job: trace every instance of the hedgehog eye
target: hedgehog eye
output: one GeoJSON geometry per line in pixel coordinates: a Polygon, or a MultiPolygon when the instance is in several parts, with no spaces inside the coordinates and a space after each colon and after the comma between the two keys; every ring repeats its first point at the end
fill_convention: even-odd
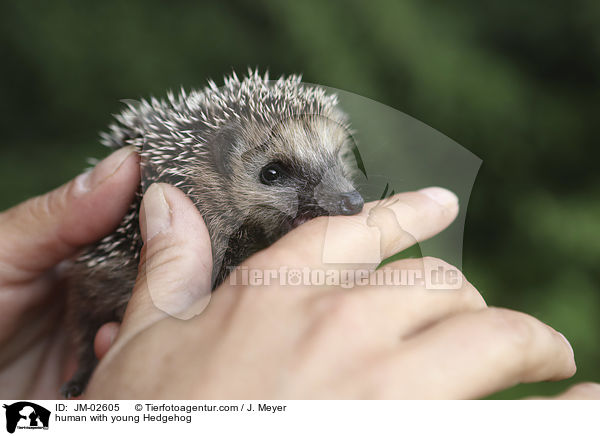
{"type": "Polygon", "coordinates": [[[282,178],[285,174],[284,170],[280,164],[276,162],[273,162],[263,167],[260,173],[260,179],[262,184],[270,185],[276,182],[282,178]]]}

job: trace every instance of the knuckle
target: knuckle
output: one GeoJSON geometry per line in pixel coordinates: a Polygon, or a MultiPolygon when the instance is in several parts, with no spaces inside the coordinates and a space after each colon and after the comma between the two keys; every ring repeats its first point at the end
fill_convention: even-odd
{"type": "Polygon", "coordinates": [[[190,255],[189,250],[186,250],[184,245],[177,243],[168,237],[156,236],[147,246],[145,252],[146,259],[145,266],[153,271],[165,269],[172,271],[176,271],[184,273],[193,268],[193,263],[194,257],[190,255]]]}
{"type": "Polygon", "coordinates": [[[35,221],[41,221],[45,220],[49,217],[57,215],[59,212],[62,204],[60,190],[55,190],[43,195],[35,197],[30,200],[26,203],[27,207],[27,212],[31,214],[35,221]]]}

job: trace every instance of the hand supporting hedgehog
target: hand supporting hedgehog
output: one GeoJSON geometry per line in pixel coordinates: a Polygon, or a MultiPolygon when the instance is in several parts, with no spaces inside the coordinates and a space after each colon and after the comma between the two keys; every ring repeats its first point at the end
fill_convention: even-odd
{"type": "MultiPolygon", "coordinates": [[[[196,208],[179,190],[167,185],[156,185],[147,191],[144,201],[145,246],[135,291],[117,338],[95,373],[85,397],[90,398],[370,398],[477,398],[517,383],[569,377],[575,370],[571,347],[557,332],[528,315],[502,309],[487,308],[479,294],[465,279],[457,291],[436,293],[411,285],[398,289],[358,285],[349,290],[336,286],[281,288],[277,286],[235,286],[226,282],[216,291],[204,313],[188,321],[177,320],[156,309],[149,295],[149,282],[153,292],[167,293],[185,283],[193,288],[203,274],[210,274],[210,245],[204,223],[196,208]]],[[[136,155],[123,148],[107,158],[91,173],[84,175],[48,194],[30,200],[0,214],[0,321],[0,384],[4,398],[55,398],[73,363],[62,322],[64,299],[59,280],[61,261],[70,258],[81,247],[110,233],[126,212],[140,180],[136,155]]],[[[272,246],[248,259],[243,265],[249,268],[268,269],[286,266],[321,268],[321,244],[327,221],[319,217],[297,228],[272,246]]],[[[416,214],[410,217],[397,216],[400,225],[419,240],[430,237],[451,223],[458,208],[452,195],[438,188],[396,195],[399,204],[410,204],[416,214]]],[[[373,205],[366,205],[362,215],[330,218],[330,223],[347,228],[345,241],[338,241],[340,250],[358,250],[371,233],[363,217],[373,205]]],[[[404,260],[386,266],[389,270],[417,269],[429,264],[452,269],[439,260],[404,260]]],[[[597,385],[578,385],[560,397],[599,398],[597,385]]],[[[97,336],[97,352],[104,355],[110,339],[97,336]]]]}

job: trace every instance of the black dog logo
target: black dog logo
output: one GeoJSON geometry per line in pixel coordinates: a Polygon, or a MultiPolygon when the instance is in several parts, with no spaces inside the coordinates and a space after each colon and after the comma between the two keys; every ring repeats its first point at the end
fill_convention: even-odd
{"type": "Polygon", "coordinates": [[[6,426],[8,433],[14,433],[16,428],[33,429],[48,429],[50,415],[50,411],[34,403],[24,401],[20,402],[17,402],[10,405],[2,405],[6,410],[6,426]]]}

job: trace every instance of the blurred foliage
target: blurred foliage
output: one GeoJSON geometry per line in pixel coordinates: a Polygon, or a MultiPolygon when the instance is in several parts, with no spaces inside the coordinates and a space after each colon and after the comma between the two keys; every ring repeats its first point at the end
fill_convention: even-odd
{"type": "Polygon", "coordinates": [[[465,237],[464,271],[491,304],[529,312],[564,333],[574,345],[579,369],[573,381],[518,386],[494,397],[508,398],[557,392],[574,381],[600,380],[600,182],[597,122],[600,111],[600,2],[594,0],[556,1],[429,0],[350,2],[291,1],[173,2],[143,1],[6,1],[0,7],[1,92],[0,209],[56,186],[77,174],[85,165],[85,158],[105,154],[98,144],[96,132],[102,130],[121,107],[120,99],[163,94],[166,89],[203,86],[207,78],[219,79],[226,72],[245,71],[248,65],[270,70],[272,76],[302,71],[305,80],[354,92],[376,100],[414,116],[459,142],[484,160],[469,206],[465,237]]]}

